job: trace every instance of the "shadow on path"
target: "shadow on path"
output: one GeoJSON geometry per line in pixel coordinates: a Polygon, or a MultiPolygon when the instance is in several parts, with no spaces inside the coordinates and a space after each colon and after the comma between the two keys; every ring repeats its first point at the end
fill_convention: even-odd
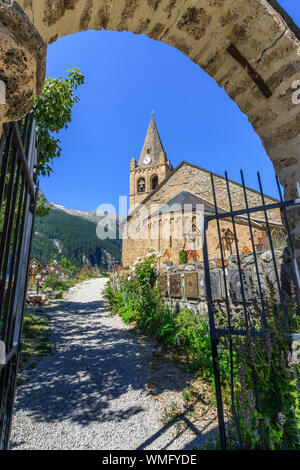
{"type": "MultiPolygon", "coordinates": [[[[107,304],[102,300],[86,302],[67,301],[55,309],[49,308],[46,312],[50,318],[52,353],[38,362],[36,368],[29,372],[27,382],[18,388],[15,412],[26,410],[26,415],[35,422],[55,423],[67,420],[85,426],[97,423],[113,422],[120,423],[135,416],[139,419],[138,415],[146,411],[151,413],[151,401],[154,409],[158,404],[144,391],[151,375],[149,360],[154,348],[148,344],[141,344],[131,330],[120,322],[120,318],[110,316],[107,312],[107,304]]],[[[142,449],[156,440],[158,436],[167,431],[175,423],[171,422],[156,432],[137,448],[142,449]]],[[[202,434],[191,422],[189,426],[196,435],[202,434]]],[[[179,386],[171,381],[165,386],[170,390],[179,386]]],[[[186,381],[181,384],[182,390],[188,385],[186,381]]],[[[20,442],[11,445],[18,447],[20,442]]]]}

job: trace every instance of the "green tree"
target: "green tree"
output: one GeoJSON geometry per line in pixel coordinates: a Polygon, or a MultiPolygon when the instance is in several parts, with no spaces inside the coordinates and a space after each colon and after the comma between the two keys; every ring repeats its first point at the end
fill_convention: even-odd
{"type": "Polygon", "coordinates": [[[38,197],[38,199],[36,209],[36,216],[39,217],[45,217],[49,215],[50,209],[50,208],[45,205],[46,201],[46,198],[44,197],[38,197]]]}
{"type": "Polygon", "coordinates": [[[49,176],[52,171],[52,163],[53,159],[59,157],[61,153],[60,139],[54,137],[53,134],[58,134],[60,130],[68,128],[68,124],[72,120],[71,115],[72,109],[75,103],[79,101],[78,97],[75,93],[78,87],[84,84],[85,78],[78,68],[66,71],[69,73],[67,78],[47,78],[42,95],[35,98],[33,110],[35,121],[39,129],[38,150],[38,162],[37,171],[39,175],[49,176]]]}

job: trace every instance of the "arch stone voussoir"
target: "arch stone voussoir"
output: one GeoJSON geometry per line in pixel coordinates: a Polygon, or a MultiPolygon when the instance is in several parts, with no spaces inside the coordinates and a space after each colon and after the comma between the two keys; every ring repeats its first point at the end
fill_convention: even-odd
{"type": "Polygon", "coordinates": [[[38,31],[20,6],[15,0],[2,0],[0,3],[0,80],[6,95],[2,97],[0,107],[0,134],[1,134],[3,122],[7,122],[21,118],[31,109],[33,99],[36,94],[41,94],[44,83],[46,60],[46,45],[38,31]]]}
{"type": "Polygon", "coordinates": [[[118,31],[127,31],[137,34],[143,34],[177,48],[210,75],[226,92],[248,118],[263,144],[285,189],[286,197],[297,193],[297,183],[300,179],[300,154],[299,150],[300,112],[300,33],[297,27],[275,0],[18,0],[0,0],[0,80],[5,78],[7,89],[7,104],[4,111],[0,104],[0,117],[3,122],[18,118],[30,108],[34,94],[40,92],[45,70],[44,63],[45,51],[41,37],[47,45],[65,35],[89,29],[104,29],[118,31]],[[26,34],[19,34],[24,29],[19,27],[22,22],[25,26],[26,34]],[[8,61],[9,51],[14,51],[12,61],[8,61]],[[23,71],[23,81],[16,70],[23,71]]]}

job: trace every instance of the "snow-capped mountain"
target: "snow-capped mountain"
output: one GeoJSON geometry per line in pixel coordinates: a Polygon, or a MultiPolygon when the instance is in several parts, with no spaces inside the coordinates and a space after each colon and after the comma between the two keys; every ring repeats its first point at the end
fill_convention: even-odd
{"type": "Polygon", "coordinates": [[[59,204],[56,204],[51,202],[47,202],[46,205],[52,209],[57,209],[65,212],[71,215],[77,216],[83,218],[92,222],[97,223],[103,220],[103,224],[108,226],[108,229],[113,229],[116,225],[117,229],[124,219],[124,218],[116,214],[110,213],[105,213],[105,211],[94,210],[92,211],[82,211],[75,209],[69,209],[59,204]]]}

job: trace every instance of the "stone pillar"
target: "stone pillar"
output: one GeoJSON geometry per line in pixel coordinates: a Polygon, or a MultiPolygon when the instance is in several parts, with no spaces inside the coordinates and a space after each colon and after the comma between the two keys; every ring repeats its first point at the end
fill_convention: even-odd
{"type": "Polygon", "coordinates": [[[19,5],[15,0],[0,0],[0,135],[2,132],[2,127],[4,123],[14,121],[22,118],[32,107],[34,96],[41,93],[44,85],[46,65],[46,46],[42,38],[32,23],[19,5]]]}
{"type": "MultiPolygon", "coordinates": [[[[300,153],[300,104],[293,101],[291,94],[293,90],[290,88],[288,92],[288,99],[286,100],[292,113],[292,120],[285,121],[289,116],[288,110],[284,110],[280,117],[283,121],[282,125],[277,127],[276,132],[274,128],[272,134],[264,143],[267,153],[271,156],[274,166],[275,171],[284,190],[284,200],[300,199],[300,161],[299,157],[300,153]]],[[[295,206],[286,210],[287,216],[295,251],[298,267],[300,271],[300,206],[295,206]]],[[[295,76],[300,78],[300,73],[295,76]]],[[[296,63],[295,68],[300,66],[296,63]]]]}
{"type": "MultiPolygon", "coordinates": [[[[282,185],[284,189],[284,200],[300,199],[300,163],[295,163],[294,165],[286,166],[288,167],[277,168],[276,172],[282,185]]],[[[286,210],[288,222],[294,246],[295,254],[298,266],[300,272],[300,206],[296,206],[294,207],[290,207],[286,210]]]]}

